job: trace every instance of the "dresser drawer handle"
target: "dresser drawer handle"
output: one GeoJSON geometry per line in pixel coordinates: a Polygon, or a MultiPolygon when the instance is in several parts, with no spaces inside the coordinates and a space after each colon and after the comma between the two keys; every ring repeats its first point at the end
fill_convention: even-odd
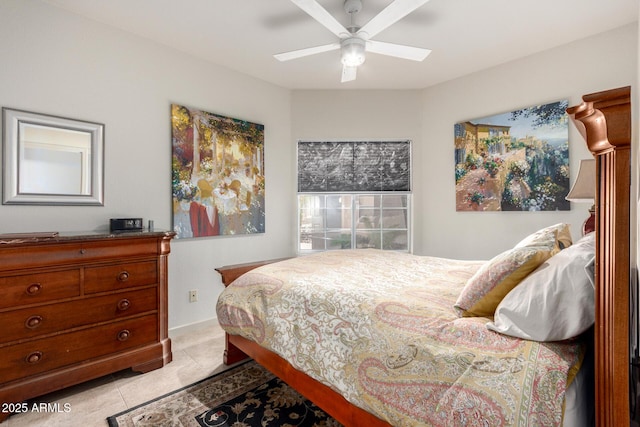
{"type": "Polygon", "coordinates": [[[119,273],[117,279],[122,282],[124,282],[128,280],[129,278],[129,274],[127,271],[123,271],[119,273]]]}
{"type": "Polygon", "coordinates": [[[34,329],[40,326],[43,320],[42,316],[36,315],[32,316],[30,316],[25,322],[25,326],[30,329],[34,329]]]}
{"type": "Polygon", "coordinates": [[[29,295],[37,295],[42,289],[42,285],[39,283],[33,283],[27,287],[26,292],[29,295]]]}
{"type": "Polygon", "coordinates": [[[130,308],[131,304],[129,300],[125,298],[123,299],[121,299],[117,304],[117,309],[120,311],[124,311],[130,308]]]}
{"type": "Polygon", "coordinates": [[[124,341],[128,340],[131,334],[129,330],[125,329],[124,329],[117,334],[117,339],[120,341],[124,341]]]}
{"type": "Polygon", "coordinates": [[[30,364],[34,364],[39,362],[42,358],[44,354],[40,351],[35,351],[26,356],[25,361],[30,364]]]}

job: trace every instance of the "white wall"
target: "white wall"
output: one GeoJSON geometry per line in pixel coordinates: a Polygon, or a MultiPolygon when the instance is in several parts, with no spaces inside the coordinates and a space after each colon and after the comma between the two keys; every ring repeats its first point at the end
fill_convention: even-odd
{"type": "MultiPolygon", "coordinates": [[[[431,254],[448,257],[475,258],[496,254],[510,247],[526,234],[544,226],[559,222],[571,223],[574,240],[580,237],[582,224],[588,215],[586,205],[573,203],[571,211],[559,212],[455,212],[453,141],[453,123],[568,98],[570,105],[580,104],[582,95],[636,83],[638,33],[635,25],[631,25],[554,49],[423,90],[423,139],[427,145],[422,154],[422,164],[430,166],[417,169],[414,178],[417,182],[430,183],[423,187],[420,199],[416,198],[415,211],[425,213],[415,224],[416,253],[431,254]]],[[[591,157],[584,141],[571,123],[569,132],[571,183],[575,180],[580,159],[591,157]]]]}
{"type": "MultiPolygon", "coordinates": [[[[640,86],[640,74],[637,72],[636,77],[635,84],[632,88],[632,137],[633,143],[631,148],[632,158],[631,164],[632,172],[631,190],[630,194],[632,198],[631,209],[631,236],[632,240],[631,251],[632,272],[631,277],[631,301],[636,310],[633,310],[631,324],[631,345],[632,353],[631,357],[636,357],[640,352],[640,343],[638,342],[640,331],[640,316],[638,313],[638,307],[640,307],[640,279],[638,269],[640,265],[640,227],[638,223],[638,212],[640,212],[640,151],[638,145],[639,119],[639,111],[638,107],[639,97],[638,87],[640,86]]],[[[640,70],[640,43],[637,49],[637,62],[638,70],[640,70]]],[[[638,28],[638,38],[640,41],[640,25],[638,28]]]]}
{"type": "MultiPolygon", "coordinates": [[[[420,122],[422,107],[419,91],[361,90],[339,90],[329,91],[307,90],[295,90],[292,95],[292,149],[295,156],[295,145],[298,140],[371,140],[408,139],[413,141],[413,151],[411,156],[415,158],[416,145],[420,144],[421,130],[420,122]]],[[[413,188],[420,189],[422,184],[413,180],[413,188]]]]}
{"type": "MultiPolygon", "coordinates": [[[[293,91],[292,139],[409,138],[413,140],[414,233],[414,253],[459,258],[485,258],[508,248],[529,232],[557,222],[571,223],[574,239],[579,237],[582,223],[587,216],[588,206],[574,204],[573,210],[565,212],[455,212],[453,140],[453,125],[458,122],[568,98],[570,105],[579,103],[583,94],[634,84],[636,79],[637,37],[636,24],[606,33],[419,91],[293,91]]],[[[590,155],[574,127],[570,124],[570,155],[573,181],[577,173],[579,160],[590,155]]]]}
{"type": "MultiPolygon", "coordinates": [[[[301,139],[406,138],[413,139],[414,253],[465,258],[484,258],[511,245],[529,231],[560,220],[574,224],[574,237],[586,214],[586,207],[577,205],[567,213],[456,213],[454,202],[453,128],[455,122],[565,98],[575,105],[583,94],[636,83],[638,28],[630,26],[433,87],[416,91],[288,91],[32,0],[1,0],[0,5],[0,105],[104,123],[106,127],[105,207],[29,207],[0,205],[0,232],[104,230],[111,217],[137,216],[154,220],[156,228],[171,228],[171,162],[169,105],[173,102],[265,124],[266,233],[262,235],[173,240],[169,264],[170,328],[214,318],[214,305],[222,286],[214,268],[226,264],[293,255],[295,248],[295,141],[301,139]],[[200,303],[188,303],[187,290],[200,290],[200,303]],[[602,66],[593,68],[593,60],[601,60],[602,66]]],[[[576,177],[578,160],[589,155],[574,129],[570,128],[572,175],[576,177]]]]}
{"type": "MultiPolygon", "coordinates": [[[[453,126],[457,122],[509,111],[524,107],[566,99],[573,105],[580,102],[583,94],[634,84],[636,79],[637,35],[636,24],[606,33],[419,91],[293,91],[292,139],[407,138],[413,140],[413,194],[414,253],[465,259],[484,259],[510,247],[527,234],[541,227],[559,222],[571,223],[574,239],[579,238],[582,224],[588,215],[588,206],[575,204],[570,212],[455,212],[453,126]]],[[[579,160],[590,156],[585,143],[570,124],[570,154],[572,182],[577,174],[579,160]]]]}
{"type": "Polygon", "coordinates": [[[1,0],[0,8],[0,106],[8,107],[105,123],[105,205],[101,207],[44,207],[0,205],[0,232],[105,230],[110,217],[141,217],[154,220],[156,228],[171,229],[171,151],[170,104],[174,102],[216,113],[265,124],[266,231],[264,235],[174,240],[169,261],[169,328],[215,317],[215,302],[222,287],[214,268],[227,264],[289,255],[293,253],[292,201],[294,197],[293,153],[289,150],[291,121],[289,91],[203,61],[118,30],[72,15],[38,1],[28,0],[1,0]],[[188,289],[199,289],[199,303],[188,303],[188,289]]]}

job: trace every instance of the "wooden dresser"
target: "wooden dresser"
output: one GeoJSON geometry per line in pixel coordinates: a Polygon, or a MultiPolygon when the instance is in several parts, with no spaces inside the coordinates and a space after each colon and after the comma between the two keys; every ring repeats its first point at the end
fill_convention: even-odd
{"type": "Polygon", "coordinates": [[[131,368],[136,371],[145,372],[161,367],[172,360],[171,343],[168,336],[167,287],[167,264],[173,232],[135,232],[137,233],[61,235],[53,238],[16,238],[0,241],[0,381],[0,402],[4,408],[0,421],[8,417],[7,408],[24,400],[120,370],[131,368]]]}

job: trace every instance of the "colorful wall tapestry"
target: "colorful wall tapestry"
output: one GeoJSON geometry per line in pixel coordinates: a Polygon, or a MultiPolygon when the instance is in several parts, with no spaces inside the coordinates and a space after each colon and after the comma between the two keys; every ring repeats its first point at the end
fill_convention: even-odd
{"type": "Polygon", "coordinates": [[[564,199],[570,188],[568,137],[568,118],[565,111],[569,101],[563,101],[525,108],[502,114],[456,123],[454,127],[455,151],[456,211],[539,211],[570,210],[570,203],[564,199]]]}
{"type": "Polygon", "coordinates": [[[226,117],[179,105],[172,104],[171,108],[172,144],[173,229],[179,238],[203,237],[207,236],[264,233],[265,229],[264,188],[264,125],[226,117]]]}

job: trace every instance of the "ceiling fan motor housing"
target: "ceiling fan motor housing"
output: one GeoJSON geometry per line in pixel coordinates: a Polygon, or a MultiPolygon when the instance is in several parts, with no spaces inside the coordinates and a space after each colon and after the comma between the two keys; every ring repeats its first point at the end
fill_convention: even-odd
{"type": "Polygon", "coordinates": [[[344,3],[344,9],[347,14],[359,13],[362,8],[362,1],[360,0],[345,0],[344,3]]]}
{"type": "Polygon", "coordinates": [[[352,67],[362,65],[365,61],[365,51],[366,41],[358,37],[349,37],[341,41],[341,60],[343,65],[352,67]]]}

